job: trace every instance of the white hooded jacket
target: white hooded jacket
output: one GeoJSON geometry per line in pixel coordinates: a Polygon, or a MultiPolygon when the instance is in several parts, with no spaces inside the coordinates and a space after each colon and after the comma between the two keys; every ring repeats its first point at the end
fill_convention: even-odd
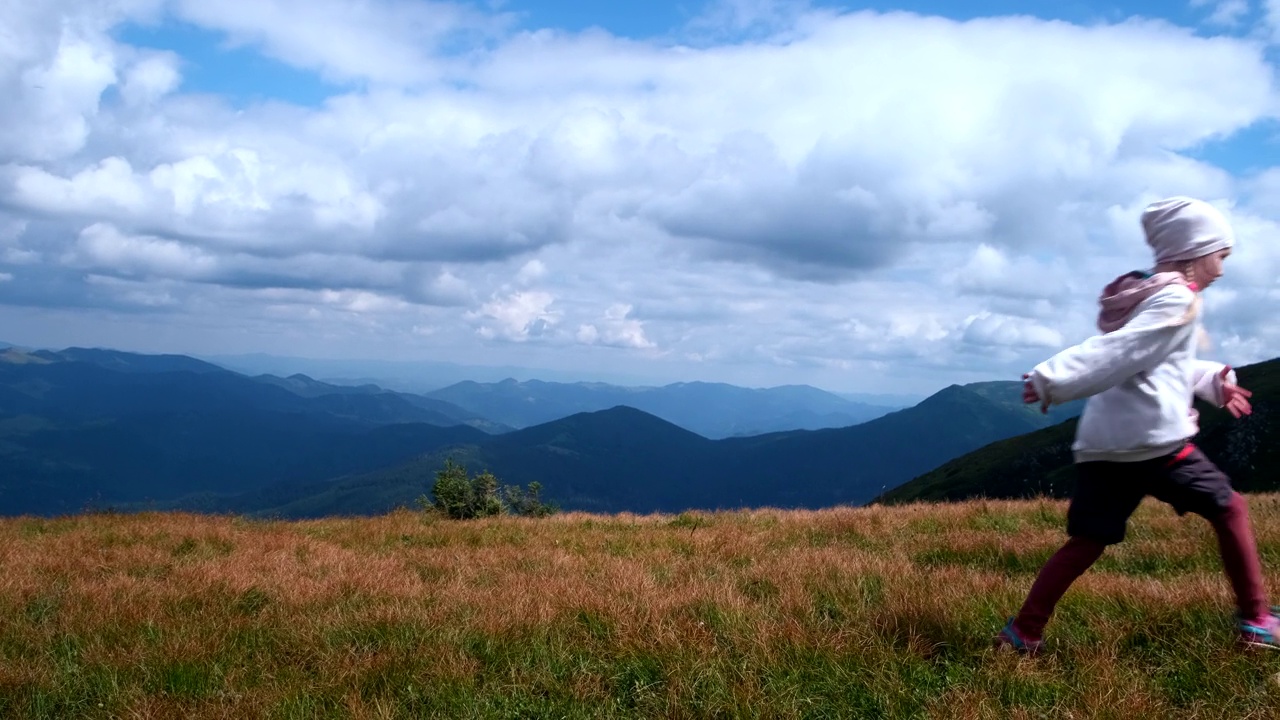
{"type": "MultiPolygon", "coordinates": [[[[1089,397],[1079,423],[1073,450],[1077,462],[1100,461],[1135,462],[1172,454],[1198,432],[1197,416],[1192,406],[1193,394],[1220,408],[1225,402],[1221,374],[1225,365],[1196,359],[1200,328],[1195,292],[1184,284],[1169,284],[1138,304],[1129,320],[1119,330],[1096,336],[1037,365],[1028,378],[1041,398],[1053,404],[1089,397]]],[[[1235,372],[1229,372],[1225,381],[1235,383],[1235,372]]]]}

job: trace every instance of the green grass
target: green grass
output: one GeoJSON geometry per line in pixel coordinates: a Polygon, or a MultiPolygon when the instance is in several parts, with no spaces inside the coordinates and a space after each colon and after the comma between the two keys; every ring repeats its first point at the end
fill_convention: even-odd
{"type": "MultiPolygon", "coordinates": [[[[1020,602],[1041,564],[1061,541],[1062,505],[1033,501],[798,512],[769,511],[637,518],[588,516],[440,523],[406,512],[370,519],[267,524],[189,515],[96,516],[50,522],[57,532],[31,532],[32,520],[0,521],[9,591],[0,596],[0,717],[547,718],[717,718],[1280,717],[1280,658],[1235,651],[1230,597],[1207,525],[1148,503],[1137,513],[1129,542],[1111,550],[1065,599],[1051,626],[1046,654],[1032,661],[992,650],[990,637],[1020,602]]],[[[1280,548],[1280,497],[1251,498],[1262,547],[1280,548]]]]}

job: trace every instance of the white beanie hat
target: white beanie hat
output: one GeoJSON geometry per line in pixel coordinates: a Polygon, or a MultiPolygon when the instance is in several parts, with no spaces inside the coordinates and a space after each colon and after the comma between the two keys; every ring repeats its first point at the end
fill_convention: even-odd
{"type": "Polygon", "coordinates": [[[1156,264],[1192,260],[1234,246],[1234,237],[1231,227],[1223,214],[1208,202],[1186,197],[1174,197],[1155,202],[1148,206],[1142,214],[1142,225],[1148,242],[1155,254],[1156,264]]]}

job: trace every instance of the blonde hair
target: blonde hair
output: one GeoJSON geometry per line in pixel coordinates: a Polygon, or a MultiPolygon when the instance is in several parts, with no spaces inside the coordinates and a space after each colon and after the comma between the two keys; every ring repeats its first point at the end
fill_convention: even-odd
{"type": "MultiPolygon", "coordinates": [[[[1177,324],[1182,325],[1195,321],[1199,316],[1202,305],[1202,298],[1200,293],[1196,291],[1192,302],[1187,311],[1177,324]]],[[[1178,262],[1178,270],[1189,283],[1196,284],[1195,271],[1196,259],[1178,262]]],[[[1196,340],[1198,349],[1202,351],[1210,350],[1212,343],[1207,333],[1201,325],[1197,330],[1197,336],[1196,340]]]]}

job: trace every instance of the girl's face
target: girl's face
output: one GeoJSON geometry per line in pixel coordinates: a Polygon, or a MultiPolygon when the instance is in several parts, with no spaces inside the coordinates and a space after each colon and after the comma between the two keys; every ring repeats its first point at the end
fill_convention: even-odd
{"type": "Polygon", "coordinates": [[[1192,278],[1200,289],[1206,288],[1222,276],[1224,260],[1231,255],[1231,249],[1227,248],[1191,261],[1191,270],[1192,278]]]}

